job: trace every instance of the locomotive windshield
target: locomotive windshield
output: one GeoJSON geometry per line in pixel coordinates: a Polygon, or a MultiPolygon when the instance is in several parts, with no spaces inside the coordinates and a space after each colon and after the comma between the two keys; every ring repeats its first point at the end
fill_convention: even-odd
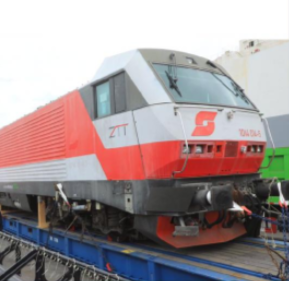
{"type": "Polygon", "coordinates": [[[168,65],[160,64],[153,64],[154,68],[165,84],[170,91],[175,101],[175,102],[186,103],[193,103],[208,104],[241,107],[251,109],[256,109],[252,103],[248,100],[240,88],[229,78],[223,75],[191,68],[168,65]]]}

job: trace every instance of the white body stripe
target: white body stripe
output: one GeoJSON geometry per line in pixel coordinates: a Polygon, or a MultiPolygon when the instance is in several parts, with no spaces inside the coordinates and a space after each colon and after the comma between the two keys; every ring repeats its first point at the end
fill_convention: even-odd
{"type": "Polygon", "coordinates": [[[170,102],[172,101],[162,85],[152,70],[139,52],[136,53],[136,54],[126,67],[125,69],[138,89],[142,94],[144,98],[148,104],[153,104],[170,102]]]}
{"type": "Polygon", "coordinates": [[[106,177],[98,160],[96,155],[89,155],[85,156],[77,157],[72,158],[57,160],[43,162],[23,165],[0,169],[0,182],[18,182],[41,181],[70,181],[93,180],[106,180],[106,177]]]}
{"type": "Polygon", "coordinates": [[[94,153],[93,155],[88,155],[79,157],[71,158],[66,159],[67,175],[67,179],[65,179],[69,181],[88,180],[105,180],[107,179],[105,174],[97,157],[94,153]]]}
{"type": "Polygon", "coordinates": [[[124,53],[109,57],[104,59],[104,60],[94,76],[91,82],[92,83],[112,75],[112,74],[125,69],[125,68],[128,63],[138,51],[137,50],[133,50],[124,53]]]}
{"type": "Polygon", "coordinates": [[[96,129],[98,133],[105,148],[113,148],[129,146],[138,145],[138,142],[136,134],[135,126],[131,110],[128,112],[121,113],[113,115],[96,120],[93,122],[96,129]]]}
{"type": "MultiPolygon", "coordinates": [[[[229,119],[226,115],[233,110],[229,108],[223,108],[219,111],[216,107],[203,106],[189,107],[185,107],[180,106],[177,110],[181,112],[186,133],[186,138],[189,140],[237,140],[258,141],[262,142],[266,141],[265,130],[258,112],[248,112],[236,109],[234,109],[233,118],[229,119]],[[210,136],[191,136],[196,126],[195,122],[196,116],[200,111],[218,112],[213,122],[215,123],[215,130],[210,136]],[[257,136],[249,135],[242,136],[240,130],[259,132],[261,133],[257,136]]],[[[134,111],[135,118],[137,126],[139,138],[141,144],[165,141],[184,140],[185,137],[181,127],[179,116],[175,115],[175,110],[176,104],[162,104],[148,107],[134,111]]],[[[204,126],[206,126],[206,122],[204,122],[204,126]]]]}

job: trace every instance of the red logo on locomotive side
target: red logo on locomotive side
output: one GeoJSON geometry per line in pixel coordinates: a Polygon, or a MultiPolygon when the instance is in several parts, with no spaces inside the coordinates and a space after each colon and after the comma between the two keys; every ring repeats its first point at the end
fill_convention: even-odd
{"type": "Polygon", "coordinates": [[[200,111],[196,116],[195,122],[196,126],[195,130],[193,131],[192,136],[209,136],[213,133],[215,129],[215,125],[214,120],[217,114],[217,112],[200,111]]]}

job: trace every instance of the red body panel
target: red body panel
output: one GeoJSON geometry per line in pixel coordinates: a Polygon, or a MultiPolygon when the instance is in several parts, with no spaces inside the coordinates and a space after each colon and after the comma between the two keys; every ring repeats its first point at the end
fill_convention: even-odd
{"type": "MultiPolygon", "coordinates": [[[[219,175],[226,175],[252,173],[257,173],[263,160],[264,152],[257,154],[241,154],[241,146],[251,144],[254,142],[247,142],[243,141],[238,143],[237,155],[233,157],[227,157],[225,154],[226,141],[221,142],[219,141],[197,141],[189,144],[204,144],[212,146],[212,152],[197,155],[195,154],[190,154],[185,170],[181,173],[174,176],[177,178],[182,178],[197,177],[219,175]],[[222,150],[218,153],[217,146],[221,146],[222,150]]],[[[153,143],[141,145],[145,170],[147,178],[153,179],[166,178],[172,177],[172,172],[181,170],[185,161],[186,155],[181,155],[181,150],[184,143],[183,141],[168,141],[170,142],[153,143]]],[[[253,144],[261,145],[265,148],[265,143],[258,142],[253,144]]]]}
{"type": "Polygon", "coordinates": [[[63,99],[61,99],[54,103],[50,104],[39,110],[0,130],[0,167],[6,167],[37,162],[66,157],[65,116],[65,111],[63,99]]]}
{"type": "MultiPolygon", "coordinates": [[[[175,229],[174,225],[171,222],[171,217],[159,217],[157,227],[157,235],[159,238],[175,248],[186,248],[196,246],[206,245],[226,242],[232,240],[245,234],[246,232],[244,225],[240,223],[235,223],[232,227],[228,228],[223,228],[221,223],[214,226],[210,229],[199,229],[199,235],[195,237],[185,237],[183,236],[179,237],[175,237],[172,235],[175,229]]],[[[218,213],[216,212],[206,213],[206,220],[210,223],[217,219],[218,213]]]]}

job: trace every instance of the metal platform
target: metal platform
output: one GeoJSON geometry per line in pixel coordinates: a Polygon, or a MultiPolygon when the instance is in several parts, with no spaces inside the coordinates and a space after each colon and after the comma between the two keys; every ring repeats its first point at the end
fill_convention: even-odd
{"type": "MultiPolygon", "coordinates": [[[[159,280],[247,280],[255,281],[260,280],[281,280],[275,276],[278,270],[262,240],[245,238],[228,243],[210,246],[179,250],[164,248],[151,242],[143,243],[129,243],[121,244],[106,241],[104,238],[78,234],[79,233],[67,233],[62,230],[54,229],[52,233],[47,230],[37,228],[36,222],[11,215],[6,215],[3,219],[3,231],[11,234],[46,248],[57,252],[90,265],[94,265],[101,270],[112,273],[116,276],[126,278],[130,280],[148,280],[152,281],[159,280]]],[[[275,249],[279,253],[284,256],[283,242],[276,242],[277,247],[275,249]]],[[[280,258],[275,255],[272,256],[278,266],[280,262],[280,258]]]]}

